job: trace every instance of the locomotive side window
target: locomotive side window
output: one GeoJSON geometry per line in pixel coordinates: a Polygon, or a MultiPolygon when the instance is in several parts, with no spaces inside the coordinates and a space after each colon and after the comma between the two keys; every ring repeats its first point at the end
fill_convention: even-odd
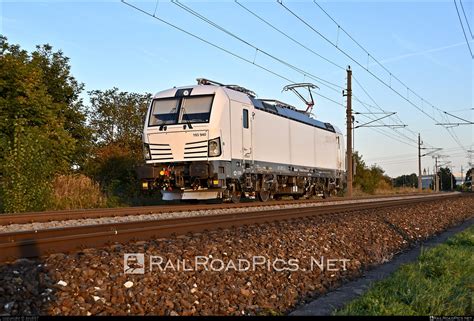
{"type": "Polygon", "coordinates": [[[179,99],[172,98],[174,99],[166,99],[154,100],[153,103],[149,122],[149,126],[153,126],[169,124],[176,124],[179,103],[179,99]]]}
{"type": "Polygon", "coordinates": [[[179,120],[179,123],[198,123],[209,122],[210,117],[210,113],[213,100],[213,96],[199,96],[195,97],[191,96],[189,97],[183,98],[179,120]]]}
{"type": "Polygon", "coordinates": [[[249,124],[248,111],[247,109],[243,109],[243,128],[249,128],[249,124]]]}

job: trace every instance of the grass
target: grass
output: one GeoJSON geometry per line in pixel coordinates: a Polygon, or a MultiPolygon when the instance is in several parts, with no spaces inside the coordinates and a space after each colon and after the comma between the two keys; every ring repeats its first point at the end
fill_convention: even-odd
{"type": "Polygon", "coordinates": [[[342,309],[335,312],[335,315],[422,315],[449,316],[473,315],[474,277],[474,225],[466,230],[450,238],[447,242],[422,253],[417,261],[403,266],[390,277],[374,284],[368,292],[350,303],[342,309]]]}
{"type": "MultiPolygon", "coordinates": [[[[353,189],[353,196],[358,197],[377,195],[395,195],[404,194],[419,193],[419,190],[417,188],[407,187],[390,187],[380,186],[375,189],[374,193],[367,193],[363,191],[362,190],[359,186],[355,186],[353,189]]],[[[422,192],[428,194],[428,193],[432,193],[433,191],[429,189],[423,189],[422,192]]]]}
{"type": "Polygon", "coordinates": [[[70,175],[59,175],[54,178],[52,185],[52,197],[51,204],[49,209],[56,210],[95,208],[106,207],[108,204],[108,199],[102,192],[98,183],[94,182],[91,178],[81,174],[72,174],[70,175]]]}

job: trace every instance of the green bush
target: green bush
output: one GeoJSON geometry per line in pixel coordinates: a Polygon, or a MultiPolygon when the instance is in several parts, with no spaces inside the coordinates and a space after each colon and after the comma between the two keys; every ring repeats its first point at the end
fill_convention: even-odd
{"type": "Polygon", "coordinates": [[[3,211],[10,212],[38,211],[48,208],[51,195],[51,180],[55,169],[55,165],[50,157],[48,141],[42,132],[37,128],[30,128],[17,126],[14,132],[14,139],[7,149],[3,159],[2,169],[3,175],[1,182],[1,194],[3,211]]]}
{"type": "Polygon", "coordinates": [[[359,188],[364,192],[370,194],[374,194],[376,190],[380,187],[386,189],[391,186],[390,181],[388,177],[384,175],[384,170],[376,165],[372,165],[370,168],[366,166],[365,162],[363,161],[362,156],[355,152],[354,155],[354,161],[356,165],[356,169],[354,177],[354,186],[359,188]]]}

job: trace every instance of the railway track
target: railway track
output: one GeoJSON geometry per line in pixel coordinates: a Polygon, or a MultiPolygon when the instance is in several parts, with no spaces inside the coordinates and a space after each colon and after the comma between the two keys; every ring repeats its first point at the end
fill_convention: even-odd
{"type": "MultiPolygon", "coordinates": [[[[0,214],[0,225],[38,223],[45,222],[69,220],[108,217],[163,213],[170,212],[179,212],[205,210],[252,207],[259,207],[277,205],[305,204],[306,203],[321,203],[356,200],[383,198],[391,197],[386,195],[379,196],[344,198],[317,199],[293,200],[281,200],[279,201],[273,200],[269,202],[260,202],[252,201],[235,204],[230,203],[210,204],[187,204],[161,205],[136,207],[114,208],[89,209],[69,210],[53,211],[31,212],[15,214],[0,214]]],[[[412,196],[420,196],[420,194],[404,194],[403,196],[411,197],[412,196]]],[[[434,196],[438,194],[421,194],[425,197],[434,196]]]]}
{"type": "MultiPolygon", "coordinates": [[[[437,200],[439,196],[434,195],[415,198],[408,198],[356,203],[333,204],[325,206],[298,208],[289,208],[276,210],[260,211],[230,214],[221,214],[204,216],[128,222],[94,225],[86,225],[64,228],[56,228],[34,231],[25,231],[0,234],[0,262],[5,262],[20,258],[31,258],[53,253],[67,252],[79,249],[102,246],[116,242],[121,243],[125,242],[167,237],[174,235],[181,235],[192,232],[200,232],[245,225],[265,223],[282,220],[289,220],[308,216],[326,214],[409,205],[437,200]]],[[[442,199],[463,197],[459,194],[445,195],[442,199]]]]}

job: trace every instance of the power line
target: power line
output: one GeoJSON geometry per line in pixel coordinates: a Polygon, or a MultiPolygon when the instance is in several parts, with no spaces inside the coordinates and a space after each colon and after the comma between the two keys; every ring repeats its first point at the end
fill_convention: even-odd
{"type": "Polygon", "coordinates": [[[470,27],[469,20],[467,18],[462,2],[462,0],[459,0],[465,19],[466,22],[470,33],[471,34],[471,38],[474,39],[474,36],[472,32],[470,27]]]}
{"type": "MultiPolygon", "coordinates": [[[[418,146],[414,145],[402,140],[396,136],[392,135],[377,128],[368,128],[375,131],[382,135],[404,144],[412,147],[416,147],[418,146]]],[[[370,120],[374,120],[374,119],[364,114],[360,114],[364,117],[370,120]]]]}
{"type": "MultiPolygon", "coordinates": [[[[255,66],[273,75],[286,81],[291,83],[295,83],[294,81],[270,69],[233,52],[227,49],[213,43],[197,35],[186,30],[163,19],[140,8],[130,3],[125,0],[121,0],[121,2],[140,12],[165,24],[194,38],[209,45],[226,53],[238,59],[255,66]]],[[[315,94],[327,100],[332,102],[337,105],[345,107],[343,104],[331,98],[321,94],[317,92],[311,91],[315,94]]]]}
{"type": "MultiPolygon", "coordinates": [[[[368,69],[368,67],[364,66],[358,61],[331,41],[320,32],[313,27],[306,21],[294,12],[284,4],[282,0],[277,0],[278,3],[297,19],[322,38],[337,49],[360,67],[365,70],[380,82],[414,107],[431,119],[435,122],[438,122],[438,120],[426,112],[421,108],[392,87],[392,86],[378,76],[368,69]]],[[[396,79],[403,85],[407,88],[407,95],[410,91],[417,96],[417,94],[395,77],[390,72],[390,76],[396,79]]],[[[437,107],[431,106],[435,109],[437,107]]]]}
{"type": "Polygon", "coordinates": [[[457,13],[462,29],[465,39],[471,55],[472,59],[474,59],[474,56],[469,43],[462,21],[458,8],[456,1],[457,0],[454,0],[454,2],[457,13]]]}
{"type": "MultiPolygon", "coordinates": [[[[409,154],[398,154],[390,156],[378,157],[376,156],[372,158],[368,158],[367,161],[379,161],[402,160],[408,158],[406,157],[411,157],[414,155],[411,153],[409,154]]],[[[450,157],[456,157],[460,156],[465,155],[465,152],[461,151],[457,152],[450,152],[450,157]]],[[[443,149],[444,152],[447,152],[447,149],[443,149]]],[[[455,148],[455,150],[459,150],[459,148],[455,148]]],[[[416,157],[412,158],[410,159],[416,159],[416,157]]]]}
{"type": "MultiPolygon", "coordinates": [[[[411,142],[417,142],[413,140],[406,136],[401,134],[400,132],[396,131],[392,128],[390,129],[394,130],[393,134],[397,134],[396,137],[398,137],[401,139],[406,139],[411,142]]],[[[369,119],[375,121],[376,119],[370,117],[364,114],[359,113],[361,114],[360,115],[369,119]]],[[[372,114],[372,113],[369,108],[367,108],[363,102],[361,102],[364,107],[368,112],[372,114]]],[[[383,121],[379,121],[384,125],[386,125],[383,121]]],[[[408,145],[412,146],[411,144],[408,145]]],[[[390,136],[393,137],[395,136],[390,136]]],[[[386,134],[385,136],[387,136],[386,134]]]]}
{"type": "MultiPolygon", "coordinates": [[[[376,106],[377,107],[373,107],[376,108],[380,110],[385,113],[387,112],[386,110],[382,109],[379,105],[375,100],[362,85],[357,79],[357,78],[353,76],[353,78],[356,83],[372,101],[376,106]]],[[[400,132],[395,128],[391,128],[396,134],[408,140],[409,141],[417,144],[418,143],[416,139],[411,138],[404,134],[400,132]]],[[[398,120],[398,124],[403,125],[403,123],[401,119],[400,119],[397,114],[396,116],[398,120]]],[[[364,105],[366,105],[365,103],[361,101],[356,97],[355,99],[364,105]]],[[[381,120],[382,124],[386,124],[382,121],[381,120]]],[[[366,109],[368,110],[367,106],[366,109]]]]}
{"type": "Polygon", "coordinates": [[[242,8],[255,17],[276,31],[292,41],[313,54],[331,64],[340,69],[345,70],[345,68],[344,67],[325,57],[316,52],[310,48],[306,46],[280,29],[276,27],[272,24],[241,3],[236,0],[235,0],[235,4],[236,3],[242,8]]]}
{"type": "MultiPolygon", "coordinates": [[[[229,50],[203,38],[186,30],[152,14],[136,6],[129,3],[124,0],[121,1],[127,5],[144,14],[156,19],[161,22],[188,35],[224,52],[230,55],[243,61],[253,65],[272,74],[273,75],[292,83],[295,83],[292,80],[268,68],[235,53],[229,50]]],[[[331,98],[318,93],[313,91],[317,95],[325,99],[330,101],[339,106],[345,107],[343,104],[331,98]]],[[[378,130],[379,129],[373,129],[376,131],[386,136],[401,142],[408,145],[412,146],[412,145],[392,136],[378,130]]],[[[261,49],[254,47],[258,52],[261,49]]],[[[301,70],[305,75],[309,74],[301,70]]],[[[331,84],[341,88],[343,88],[335,84],[331,84]]],[[[274,57],[279,61],[279,58],[274,57]]],[[[299,68],[295,67],[296,69],[300,70],[299,68]]],[[[371,119],[370,117],[367,118],[371,119]]]]}
{"type": "MultiPolygon", "coordinates": [[[[314,0],[313,1],[338,27],[341,30],[345,33],[363,50],[368,54],[368,58],[372,58],[378,64],[387,72],[389,73],[390,77],[395,79],[407,89],[407,98],[402,94],[391,86],[391,82],[389,84],[371,71],[354,58],[336,44],[323,35],[323,34],[310,25],[310,24],[289,8],[283,3],[283,0],[277,0],[278,3],[292,15],[327,42],[333,46],[355,63],[370,74],[376,79],[399,96],[436,123],[439,122],[434,115],[428,114],[425,110],[414,103],[408,98],[410,93],[410,92],[420,99],[422,103],[425,102],[435,111],[435,110],[441,114],[444,111],[437,107],[436,107],[428,101],[412,90],[404,83],[400,79],[395,76],[375,58],[358,42],[344,29],[314,0]]],[[[449,129],[445,127],[450,135],[456,143],[460,144],[456,135],[451,133],[449,129]]]]}
{"type": "Polygon", "coordinates": [[[378,157],[377,156],[372,158],[368,158],[367,161],[375,161],[390,160],[401,159],[405,159],[405,158],[413,156],[413,153],[408,153],[406,154],[398,154],[390,156],[378,157]]]}
{"type": "Polygon", "coordinates": [[[314,75],[281,59],[254,45],[219,25],[208,18],[202,15],[188,6],[185,5],[177,0],[171,0],[171,2],[189,13],[219,30],[234,38],[248,46],[256,50],[257,54],[259,52],[276,61],[298,72],[303,75],[321,83],[323,85],[337,92],[340,91],[330,87],[329,85],[342,89],[344,88],[340,86],[322,78],[314,75]]]}
{"type": "Polygon", "coordinates": [[[459,112],[470,111],[474,111],[474,108],[468,108],[464,109],[452,110],[447,110],[447,112],[459,112]]]}
{"type": "MultiPolygon", "coordinates": [[[[353,78],[356,83],[372,101],[376,106],[376,108],[377,108],[383,112],[387,112],[379,106],[375,100],[362,85],[357,79],[357,78],[353,76],[353,78]]],[[[413,139],[397,131],[395,128],[391,128],[392,130],[401,136],[405,137],[407,139],[412,142],[417,143],[417,139],[413,139]]],[[[403,125],[403,123],[401,119],[400,119],[397,114],[398,122],[399,120],[398,124],[403,125]]],[[[364,104],[363,102],[356,98],[356,100],[364,104]]],[[[382,124],[385,124],[383,121],[382,124]]]]}

